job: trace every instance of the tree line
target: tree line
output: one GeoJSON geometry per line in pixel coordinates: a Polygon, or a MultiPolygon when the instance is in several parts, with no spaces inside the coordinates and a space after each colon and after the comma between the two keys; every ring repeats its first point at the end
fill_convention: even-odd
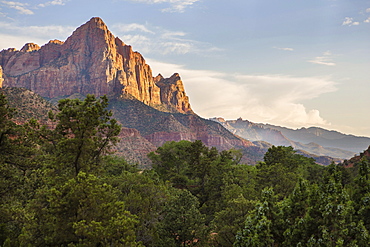
{"type": "Polygon", "coordinates": [[[53,128],[41,125],[34,118],[22,125],[15,124],[12,120],[15,110],[8,106],[6,97],[0,93],[0,246],[238,246],[365,246],[369,245],[370,215],[370,172],[369,161],[365,158],[352,168],[345,168],[341,165],[319,166],[312,159],[296,154],[291,147],[273,146],[266,153],[263,160],[254,166],[240,164],[241,154],[238,150],[219,151],[205,146],[201,141],[183,141],[166,143],[148,155],[152,162],[152,169],[141,170],[135,165],[129,164],[122,158],[113,155],[114,146],[119,140],[120,126],[107,109],[108,98],[89,95],[83,101],[76,99],[62,99],[58,105],[58,112],[50,112],[49,118],[54,124],[53,128]]]}

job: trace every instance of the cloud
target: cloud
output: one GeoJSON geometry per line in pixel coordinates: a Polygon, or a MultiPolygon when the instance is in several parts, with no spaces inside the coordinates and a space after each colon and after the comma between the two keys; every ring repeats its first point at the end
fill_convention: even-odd
{"type": "Polygon", "coordinates": [[[66,39],[75,29],[75,27],[65,26],[57,26],[53,25],[47,26],[19,26],[15,24],[11,23],[4,22],[0,22],[0,31],[1,29],[0,38],[0,48],[6,49],[7,48],[17,46],[16,48],[21,48],[25,43],[32,42],[42,45],[46,43],[51,39],[66,39]]]}
{"type": "Polygon", "coordinates": [[[207,70],[193,70],[187,69],[183,66],[163,63],[154,60],[148,59],[147,60],[155,74],[160,73],[167,78],[175,72],[179,72],[183,81],[193,109],[198,114],[203,117],[207,118],[219,116],[229,119],[235,119],[239,117],[255,122],[267,122],[292,127],[312,126],[313,125],[327,127],[332,125],[320,115],[319,109],[307,109],[302,102],[318,97],[323,94],[336,91],[336,82],[332,81],[329,77],[297,77],[286,75],[233,75],[207,70]]]}
{"type": "Polygon", "coordinates": [[[150,4],[169,4],[170,6],[170,7],[162,9],[161,11],[164,12],[184,12],[186,8],[201,0],[132,0],[130,1],[143,3],[150,4]]]}
{"type": "Polygon", "coordinates": [[[1,3],[6,6],[10,8],[14,9],[18,11],[18,13],[26,15],[32,15],[35,13],[29,9],[27,3],[23,3],[11,1],[2,1],[1,3]]]}
{"type": "Polygon", "coordinates": [[[272,47],[275,49],[286,51],[294,51],[294,49],[292,48],[288,48],[276,47],[272,47]]]}
{"type": "Polygon", "coordinates": [[[355,26],[360,24],[360,23],[356,21],[355,23],[353,20],[353,18],[347,17],[345,17],[345,19],[342,24],[343,26],[347,25],[348,26],[355,26]]]}
{"type": "Polygon", "coordinates": [[[125,32],[129,32],[140,31],[146,33],[155,34],[154,32],[150,30],[144,25],[136,23],[132,23],[130,24],[116,24],[112,26],[112,28],[120,32],[127,33],[125,32]]]}
{"type": "Polygon", "coordinates": [[[368,13],[370,13],[370,8],[367,8],[365,12],[368,13]]]}
{"type": "Polygon", "coordinates": [[[324,65],[329,66],[333,66],[337,65],[332,61],[332,55],[330,51],[325,51],[322,56],[320,56],[316,57],[312,60],[307,61],[316,64],[324,65]]]}
{"type": "Polygon", "coordinates": [[[370,17],[368,17],[365,21],[364,19],[364,23],[370,23],[370,17]]]}
{"type": "Polygon", "coordinates": [[[163,55],[170,54],[187,54],[192,53],[205,54],[217,51],[221,50],[209,43],[188,39],[186,38],[187,34],[184,32],[167,30],[157,26],[152,26],[149,24],[144,24],[146,25],[136,23],[126,24],[119,23],[112,26],[112,32],[127,44],[134,44],[136,50],[149,55],[154,53],[163,55]]]}
{"type": "Polygon", "coordinates": [[[46,7],[52,5],[65,5],[65,3],[69,0],[52,0],[54,1],[49,1],[42,4],[37,5],[40,7],[46,7]]]}

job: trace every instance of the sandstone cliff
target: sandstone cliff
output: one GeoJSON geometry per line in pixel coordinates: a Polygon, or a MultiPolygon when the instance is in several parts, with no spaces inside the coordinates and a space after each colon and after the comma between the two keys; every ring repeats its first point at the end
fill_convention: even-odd
{"type": "Polygon", "coordinates": [[[53,40],[41,47],[35,44],[28,43],[19,51],[12,48],[0,52],[0,65],[3,69],[3,77],[0,69],[0,78],[5,78],[1,86],[10,87],[23,87],[31,90],[44,97],[51,98],[79,93],[84,95],[88,94],[103,95],[130,95],[142,102],[157,108],[183,113],[193,113],[178,73],[168,79],[158,77],[154,78],[150,67],[145,61],[141,54],[132,50],[131,46],[127,45],[117,37],[114,37],[105,24],[100,18],[93,18],[77,29],[73,33],[65,42],[53,40]]]}
{"type": "Polygon", "coordinates": [[[170,78],[163,78],[162,75],[158,75],[154,80],[159,87],[161,92],[160,97],[161,95],[161,102],[166,105],[170,107],[174,108],[175,111],[183,113],[193,113],[189,103],[189,99],[186,95],[184,87],[180,77],[178,73],[174,73],[170,78]]]}
{"type": "Polygon", "coordinates": [[[0,68],[0,89],[2,87],[4,79],[3,78],[3,71],[1,65],[0,68]]]}

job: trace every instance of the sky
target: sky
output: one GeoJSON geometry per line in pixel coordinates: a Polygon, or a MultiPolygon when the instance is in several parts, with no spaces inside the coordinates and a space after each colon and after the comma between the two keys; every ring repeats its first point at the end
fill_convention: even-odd
{"type": "Polygon", "coordinates": [[[316,126],[344,133],[370,137],[370,0],[178,0],[106,0],[102,1],[86,0],[42,0],[6,1],[0,0],[0,50],[10,48],[20,49],[26,43],[33,42],[42,45],[53,39],[66,40],[76,28],[85,23],[92,17],[101,17],[113,34],[142,54],[155,76],[159,73],[166,77],[179,72],[193,110],[203,118],[221,117],[228,119],[242,119],[258,123],[268,123],[293,128],[316,126]]]}

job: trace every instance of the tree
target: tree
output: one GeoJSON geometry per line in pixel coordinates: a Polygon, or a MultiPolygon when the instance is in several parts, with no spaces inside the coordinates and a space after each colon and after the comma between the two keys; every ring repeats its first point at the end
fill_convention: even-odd
{"type": "Polygon", "coordinates": [[[236,240],[234,243],[234,247],[262,247],[275,246],[276,241],[278,243],[280,238],[279,233],[281,230],[278,225],[279,221],[279,209],[276,203],[276,197],[272,189],[270,188],[262,190],[262,200],[256,203],[255,210],[248,215],[246,219],[244,228],[236,235],[236,240]]]}
{"type": "Polygon", "coordinates": [[[276,146],[278,147],[272,146],[266,153],[264,157],[264,162],[261,162],[256,165],[258,172],[257,174],[259,186],[263,188],[268,187],[273,187],[276,194],[282,199],[290,194],[293,190],[295,185],[300,177],[302,178],[309,179],[313,182],[320,181],[323,172],[318,172],[323,169],[313,161],[314,160],[295,153],[292,147],[276,146]]]}
{"type": "Polygon", "coordinates": [[[174,187],[183,188],[187,187],[188,181],[186,175],[188,171],[188,165],[190,161],[190,155],[188,151],[192,143],[188,141],[183,140],[178,142],[173,141],[171,142],[167,142],[160,147],[159,146],[155,152],[148,153],[148,157],[151,159],[153,168],[159,175],[164,181],[170,181],[174,183],[174,187]]]}
{"type": "Polygon", "coordinates": [[[212,235],[211,240],[212,246],[226,246],[224,247],[232,246],[235,241],[236,233],[245,226],[245,219],[248,213],[252,210],[256,203],[256,201],[248,200],[240,193],[239,196],[235,198],[230,199],[227,203],[225,207],[221,210],[215,213],[214,219],[211,224],[212,230],[212,235]]]}
{"type": "MultiPolygon", "coordinates": [[[[111,175],[106,178],[106,181],[119,191],[119,200],[125,202],[125,208],[131,213],[138,216],[138,223],[135,229],[137,238],[137,240],[141,242],[146,246],[156,246],[160,237],[161,237],[158,232],[159,222],[161,220],[163,212],[163,207],[170,197],[170,186],[159,179],[157,174],[151,170],[140,171],[129,168],[121,171],[119,174],[111,175]]],[[[112,169],[110,165],[108,169],[112,169]]]]}
{"type": "Polygon", "coordinates": [[[35,145],[28,137],[25,129],[22,125],[18,125],[13,122],[13,117],[15,113],[15,109],[10,107],[5,96],[0,92],[0,202],[0,246],[5,242],[11,243],[10,239],[16,238],[20,232],[23,207],[25,202],[31,198],[34,193],[32,185],[33,171],[38,168],[38,164],[33,157],[37,152],[35,145]]]}
{"type": "Polygon", "coordinates": [[[120,131],[120,127],[115,119],[111,118],[112,113],[105,108],[108,106],[108,99],[105,95],[99,99],[92,95],[87,95],[84,101],[77,99],[64,99],[59,101],[58,108],[59,112],[55,114],[50,111],[49,118],[57,123],[54,130],[44,127],[40,127],[33,123],[32,127],[34,128],[36,137],[41,140],[45,151],[55,160],[51,161],[56,165],[55,169],[59,170],[61,169],[71,175],[77,176],[80,171],[88,172],[92,172],[97,169],[103,155],[109,153],[111,146],[118,141],[117,136],[120,131]]]}
{"type": "Polygon", "coordinates": [[[161,238],[158,246],[185,246],[198,245],[203,242],[206,243],[205,235],[204,215],[201,214],[198,209],[198,200],[188,190],[173,189],[171,196],[163,209],[163,218],[160,223],[158,231],[159,231],[161,238]]]}
{"type": "Polygon", "coordinates": [[[333,164],[328,167],[328,174],[323,183],[319,185],[309,185],[306,181],[302,180],[298,183],[293,193],[282,203],[283,207],[283,218],[285,219],[284,246],[296,246],[300,245],[315,246],[366,246],[369,240],[368,232],[364,226],[362,220],[358,221],[355,216],[355,211],[351,199],[342,183],[341,173],[337,165],[333,164]]]}
{"type": "MultiPolygon", "coordinates": [[[[23,218],[24,223],[21,233],[18,238],[20,245],[49,246],[141,246],[136,240],[135,228],[138,222],[137,218],[127,210],[125,205],[119,198],[119,191],[111,185],[107,183],[104,177],[104,171],[107,160],[102,158],[110,152],[110,147],[116,143],[120,127],[115,120],[111,118],[112,113],[106,109],[109,101],[105,95],[99,99],[92,95],[88,95],[84,101],[65,99],[60,101],[58,105],[59,113],[49,113],[50,119],[56,122],[55,128],[42,127],[33,119],[27,126],[31,139],[37,141],[42,152],[41,166],[37,170],[35,192],[33,197],[26,203],[23,218]]],[[[114,169],[109,172],[115,173],[114,169]]]]}
{"type": "Polygon", "coordinates": [[[370,231],[370,165],[367,159],[364,157],[361,161],[358,166],[358,174],[355,180],[355,187],[353,195],[354,199],[355,205],[354,205],[358,215],[357,217],[364,222],[364,224],[368,231],[370,231]]]}
{"type": "Polygon", "coordinates": [[[118,191],[95,176],[80,172],[77,177],[71,178],[63,183],[50,186],[51,181],[37,191],[35,198],[27,206],[28,215],[26,223],[19,238],[21,245],[45,246],[138,246],[134,230],[137,223],[136,217],[126,210],[123,202],[118,200],[118,191]]]}
{"type": "Polygon", "coordinates": [[[153,168],[163,180],[172,182],[174,187],[189,190],[192,194],[198,198],[201,212],[207,215],[207,224],[213,219],[213,214],[222,207],[220,200],[221,195],[224,184],[224,177],[237,160],[233,159],[238,155],[232,155],[236,152],[224,151],[218,152],[217,148],[208,148],[199,140],[192,142],[187,141],[173,142],[168,142],[147,156],[153,161],[153,168]]]}

